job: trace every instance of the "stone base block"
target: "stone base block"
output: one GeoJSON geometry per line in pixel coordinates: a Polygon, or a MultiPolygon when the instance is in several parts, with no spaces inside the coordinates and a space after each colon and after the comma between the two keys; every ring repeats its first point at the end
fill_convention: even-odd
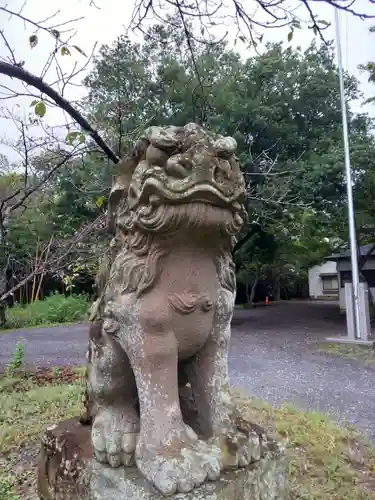
{"type": "MultiPolygon", "coordinates": [[[[78,418],[59,423],[56,427],[47,430],[43,437],[38,470],[38,487],[41,500],[161,500],[165,498],[152,487],[138,471],[136,467],[114,469],[98,463],[92,456],[90,433],[92,427],[79,424],[78,418]]],[[[276,443],[270,441],[268,450],[259,461],[246,468],[223,473],[217,482],[209,482],[187,494],[177,494],[168,498],[183,500],[286,500],[287,494],[285,457],[276,443]]]]}

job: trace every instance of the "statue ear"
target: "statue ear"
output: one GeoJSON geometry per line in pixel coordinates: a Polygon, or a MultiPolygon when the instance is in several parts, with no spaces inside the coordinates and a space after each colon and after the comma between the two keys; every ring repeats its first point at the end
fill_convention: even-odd
{"type": "Polygon", "coordinates": [[[117,212],[118,207],[121,201],[126,201],[130,184],[132,179],[133,174],[139,162],[145,159],[146,155],[146,150],[150,142],[142,136],[135,144],[131,153],[121,160],[119,162],[116,166],[116,173],[113,177],[112,187],[109,196],[107,216],[107,226],[109,232],[114,233],[116,224],[117,212]]]}

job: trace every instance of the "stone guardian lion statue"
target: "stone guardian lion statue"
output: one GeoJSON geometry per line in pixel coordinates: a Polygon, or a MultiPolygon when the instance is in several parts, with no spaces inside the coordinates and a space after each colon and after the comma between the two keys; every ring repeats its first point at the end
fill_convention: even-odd
{"type": "Polygon", "coordinates": [[[224,469],[247,466],[259,451],[253,435],[239,430],[235,423],[229,388],[227,362],[235,295],[235,273],[231,255],[235,237],[246,221],[244,180],[235,156],[236,143],[234,139],[213,134],[191,123],[183,127],[150,127],[137,142],[132,153],[122,161],[110,195],[108,212],[113,238],[98,275],[99,297],[92,310],[88,360],[85,421],[92,420],[92,445],[96,459],[113,467],[136,465],[145,478],[164,495],[190,491],[207,480],[216,480],[224,469]],[[188,403],[189,398],[194,401],[194,416],[189,426],[188,403]]]}

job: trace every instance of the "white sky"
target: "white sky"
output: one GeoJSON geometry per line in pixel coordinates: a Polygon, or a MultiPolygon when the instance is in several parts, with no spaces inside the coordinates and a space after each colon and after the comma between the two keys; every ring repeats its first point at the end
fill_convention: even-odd
{"type": "MultiPolygon", "coordinates": [[[[89,6],[89,0],[28,0],[22,15],[36,21],[44,19],[59,10],[59,14],[54,18],[53,23],[64,22],[74,18],[85,17],[75,24],[77,32],[72,42],[89,54],[96,42],[98,48],[103,44],[109,44],[128,27],[133,7],[133,0],[95,0],[100,9],[89,6]]],[[[369,27],[375,24],[375,19],[364,21],[349,15],[341,14],[340,19],[344,65],[347,70],[359,78],[364,95],[368,97],[375,94],[375,86],[368,83],[366,74],[361,74],[357,68],[359,64],[364,64],[371,60],[375,60],[375,35],[368,32],[369,27]]],[[[38,34],[39,42],[36,48],[30,49],[28,38],[35,32],[30,25],[25,26],[18,18],[12,18],[0,11],[0,28],[6,36],[18,60],[24,60],[26,69],[35,74],[40,74],[52,46],[52,37],[45,33],[38,34]]],[[[305,29],[296,31],[292,41],[292,46],[307,47],[314,36],[310,30],[305,29]]],[[[287,41],[287,35],[290,30],[286,28],[270,29],[264,31],[264,41],[287,41]]],[[[5,138],[12,139],[17,138],[17,131],[9,120],[0,119],[0,140],[5,138]]],[[[85,58],[74,50],[71,56],[60,57],[63,69],[69,71],[75,62],[84,65],[85,58]]],[[[23,98],[18,100],[19,108],[14,108],[15,100],[7,100],[7,106],[21,113],[29,113],[32,98],[23,98]]],[[[318,2],[319,18],[331,22],[333,21],[333,11],[331,7],[318,2]]],[[[56,110],[48,110],[44,119],[51,125],[62,124],[62,114],[56,110]]],[[[355,9],[361,8],[368,13],[375,13],[375,4],[368,0],[356,0],[355,9]]],[[[16,11],[22,6],[25,0],[0,0],[0,6],[6,6],[10,9],[16,11]]],[[[85,90],[75,86],[64,96],[71,100],[79,99],[85,90]]],[[[17,159],[15,152],[3,144],[0,144],[0,153],[6,154],[12,161],[17,159]]],[[[18,83],[0,74],[0,83],[13,88],[21,88],[18,83]]],[[[366,111],[375,117],[375,106],[371,105],[362,108],[359,103],[354,107],[354,111],[366,111]]],[[[8,53],[2,40],[0,38],[0,55],[3,59],[8,53]]],[[[334,39],[334,27],[329,27],[325,33],[327,39],[334,39]]],[[[51,82],[55,77],[55,71],[52,67],[45,80],[51,82]]],[[[236,47],[245,56],[249,54],[240,41],[236,47]]],[[[235,31],[231,29],[229,41],[233,41],[235,31]]],[[[246,4],[251,2],[246,0],[246,4]]]]}

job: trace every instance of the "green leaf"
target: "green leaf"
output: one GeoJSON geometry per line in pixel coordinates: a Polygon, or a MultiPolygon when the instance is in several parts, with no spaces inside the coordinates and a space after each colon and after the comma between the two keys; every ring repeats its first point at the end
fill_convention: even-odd
{"type": "Polygon", "coordinates": [[[54,38],[59,39],[60,37],[60,32],[58,30],[54,29],[53,29],[49,32],[51,32],[52,36],[54,36],[54,38]]]}
{"type": "Polygon", "coordinates": [[[75,45],[73,45],[73,49],[74,47],[75,49],[76,50],[82,55],[85,57],[87,57],[87,56],[83,50],[79,47],[75,45]]]}
{"type": "Polygon", "coordinates": [[[99,196],[101,197],[97,198],[96,203],[97,207],[100,208],[103,206],[105,198],[103,197],[105,196],[99,196]]]}
{"type": "Polygon", "coordinates": [[[293,31],[291,31],[288,33],[288,37],[287,35],[288,42],[292,42],[291,41],[293,37],[293,31]]]}
{"type": "Polygon", "coordinates": [[[245,37],[242,35],[240,35],[239,38],[244,44],[246,41],[245,37]]]}
{"type": "Polygon", "coordinates": [[[64,46],[61,49],[61,55],[66,56],[64,55],[69,55],[71,54],[68,48],[64,46]]]}
{"type": "Polygon", "coordinates": [[[72,145],[75,141],[78,141],[79,144],[83,144],[85,142],[86,138],[85,134],[84,134],[81,132],[77,131],[73,131],[73,132],[68,133],[65,139],[65,141],[68,145],[72,145]]]}
{"type": "Polygon", "coordinates": [[[315,37],[318,33],[318,29],[316,25],[314,27],[313,25],[313,30],[315,37]]]}
{"type": "Polygon", "coordinates": [[[31,35],[29,38],[30,47],[33,48],[38,44],[38,39],[37,35],[31,35]]]}
{"type": "Polygon", "coordinates": [[[39,101],[37,100],[33,100],[30,105],[30,107],[32,107],[36,105],[39,101]]]}
{"type": "Polygon", "coordinates": [[[65,142],[70,145],[72,145],[75,140],[77,139],[80,134],[80,132],[74,131],[69,133],[68,133],[65,139],[65,142]]]}
{"type": "Polygon", "coordinates": [[[317,23],[327,27],[330,26],[330,23],[324,20],[318,20],[317,23]]]}
{"type": "Polygon", "coordinates": [[[38,116],[42,118],[45,115],[46,111],[46,106],[44,102],[43,101],[39,101],[35,106],[35,112],[38,116]]]}

